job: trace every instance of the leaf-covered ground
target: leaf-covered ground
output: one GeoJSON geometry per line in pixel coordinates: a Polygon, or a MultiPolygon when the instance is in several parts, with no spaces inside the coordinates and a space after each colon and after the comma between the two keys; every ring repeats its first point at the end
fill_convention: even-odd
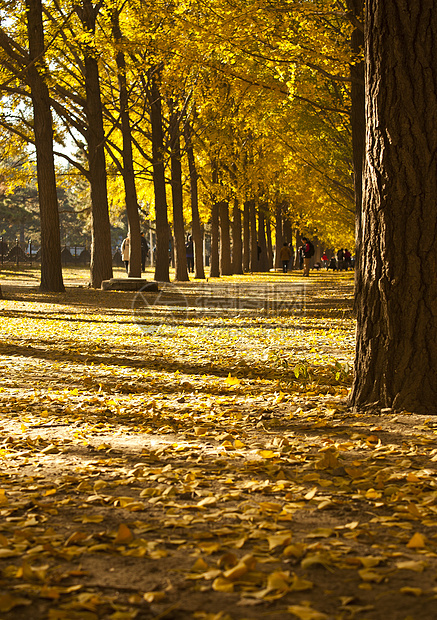
{"type": "Polygon", "coordinates": [[[86,273],[66,271],[67,293],[50,295],[37,292],[37,273],[3,270],[0,281],[5,299],[1,300],[0,385],[0,618],[4,620],[160,620],[358,619],[435,620],[437,605],[437,545],[436,420],[409,412],[366,415],[349,412],[346,407],[353,355],[352,274],[313,273],[307,281],[294,274],[244,277],[162,286],[158,294],[93,291],[85,286],[86,273]]]}

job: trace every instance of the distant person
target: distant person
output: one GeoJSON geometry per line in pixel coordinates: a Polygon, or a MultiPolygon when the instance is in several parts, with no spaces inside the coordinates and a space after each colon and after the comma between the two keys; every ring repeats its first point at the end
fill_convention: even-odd
{"type": "Polygon", "coordinates": [[[142,272],[145,272],[146,261],[147,257],[149,254],[149,246],[146,238],[143,231],[142,233],[141,231],[141,256],[142,272]]]}
{"type": "Polygon", "coordinates": [[[129,267],[130,251],[130,235],[128,234],[121,244],[121,248],[122,260],[124,263],[126,271],[127,274],[128,272],[129,267]]]}
{"type": "Polygon", "coordinates": [[[174,265],[174,252],[173,247],[172,240],[170,237],[169,242],[168,252],[169,254],[169,265],[173,267],[174,265]]]}
{"type": "Polygon", "coordinates": [[[302,237],[303,259],[304,264],[303,267],[303,277],[309,277],[310,269],[310,262],[315,253],[314,246],[310,240],[306,237],[302,237]]]}
{"type": "Polygon", "coordinates": [[[193,273],[194,271],[194,246],[193,242],[192,237],[190,234],[187,239],[187,241],[185,245],[186,251],[187,269],[189,273],[193,273]]]}
{"type": "Polygon", "coordinates": [[[328,257],[325,250],[324,250],[321,258],[323,266],[324,267],[327,269],[328,267],[328,257]]]}
{"type": "Polygon", "coordinates": [[[302,269],[304,264],[304,248],[305,247],[301,246],[297,249],[298,258],[299,262],[299,269],[302,269]]]}
{"type": "Polygon", "coordinates": [[[352,268],[352,264],[351,259],[352,259],[350,251],[346,248],[345,250],[344,248],[344,268],[347,270],[351,268],[352,268]]]}
{"type": "Polygon", "coordinates": [[[290,261],[292,255],[291,250],[287,242],[284,242],[282,248],[281,248],[279,257],[282,264],[282,267],[283,273],[287,273],[289,261],[290,261]]]}
{"type": "Polygon", "coordinates": [[[337,251],[337,269],[339,270],[343,270],[344,268],[344,252],[343,248],[342,248],[337,251]]]}
{"type": "Polygon", "coordinates": [[[335,257],[333,256],[332,256],[327,267],[327,270],[331,269],[334,271],[338,270],[337,269],[337,262],[335,257]]]}

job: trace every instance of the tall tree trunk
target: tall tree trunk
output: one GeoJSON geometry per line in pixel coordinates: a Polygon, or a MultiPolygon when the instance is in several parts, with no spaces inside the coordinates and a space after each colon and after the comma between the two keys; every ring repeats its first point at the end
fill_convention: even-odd
{"type": "Polygon", "coordinates": [[[260,205],[258,212],[258,244],[260,249],[259,264],[258,269],[263,272],[268,271],[268,266],[267,247],[265,225],[265,215],[264,211],[265,205],[260,205]]]}
{"type": "Polygon", "coordinates": [[[242,234],[242,230],[241,213],[238,201],[236,198],[233,205],[232,235],[232,269],[234,274],[243,274],[243,257],[242,234]]]}
{"type": "Polygon", "coordinates": [[[213,203],[211,211],[211,244],[210,267],[210,277],[220,277],[219,258],[219,208],[218,203],[213,203]]]}
{"type": "Polygon", "coordinates": [[[249,203],[249,211],[250,233],[250,270],[252,273],[258,271],[259,267],[258,254],[258,247],[257,228],[256,207],[255,200],[251,200],[249,203]]]}
{"type": "MultiPolygon", "coordinates": [[[[355,255],[355,307],[357,307],[362,287],[360,263],[361,253],[360,243],[362,238],[362,205],[363,173],[365,150],[365,136],[366,132],[365,117],[364,60],[360,60],[351,64],[351,119],[355,199],[356,213],[355,222],[355,236],[356,240],[355,255]]],[[[352,53],[358,57],[364,46],[364,0],[347,0],[347,6],[352,20],[355,25],[351,39],[352,53]]]]}
{"type": "Polygon", "coordinates": [[[273,253],[272,236],[271,223],[270,218],[265,220],[266,242],[267,270],[271,270],[273,267],[273,259],[274,261],[273,253]]]}
{"type": "Polygon", "coordinates": [[[192,233],[194,248],[194,277],[197,279],[205,279],[204,264],[203,239],[203,233],[199,215],[198,192],[198,177],[195,160],[194,151],[192,140],[192,130],[190,124],[187,122],[184,127],[185,149],[186,148],[189,172],[190,182],[191,213],[192,215],[192,233]]]}
{"type": "MultiPolygon", "coordinates": [[[[84,57],[86,101],[85,109],[87,121],[87,132],[89,171],[89,178],[91,189],[91,201],[92,205],[91,220],[91,226],[92,236],[90,269],[91,273],[91,287],[99,288],[103,280],[109,279],[113,276],[112,265],[111,240],[107,189],[107,181],[105,155],[105,139],[101,98],[99,69],[94,46],[85,42],[83,45],[84,57]]],[[[91,0],[83,0],[83,8],[78,10],[84,29],[88,35],[94,36],[96,20],[100,5],[94,7],[91,0]]]]}
{"type": "Polygon", "coordinates": [[[164,155],[164,145],[162,121],[162,104],[159,83],[159,67],[153,67],[149,72],[149,83],[148,95],[150,107],[152,138],[153,182],[154,186],[156,229],[156,249],[155,280],[163,282],[169,282],[169,248],[170,234],[168,221],[165,178],[164,155]]]}
{"type": "Polygon", "coordinates": [[[276,270],[282,267],[282,262],[280,258],[280,252],[284,242],[283,233],[282,208],[282,203],[277,199],[275,207],[275,261],[274,266],[276,270]]]}
{"type": "Polygon", "coordinates": [[[297,228],[295,231],[295,244],[294,261],[294,265],[296,269],[300,269],[301,268],[300,263],[299,248],[300,248],[302,244],[301,239],[301,234],[300,232],[297,228]]]}
{"type": "MultiPolygon", "coordinates": [[[[131,127],[129,113],[129,101],[126,78],[126,65],[124,53],[120,49],[116,56],[116,61],[118,73],[120,113],[123,147],[122,153],[123,161],[123,178],[125,190],[125,198],[130,240],[130,252],[128,272],[128,277],[141,277],[141,253],[140,222],[133,161],[131,127]]],[[[122,35],[119,23],[119,14],[117,10],[112,13],[112,31],[115,42],[120,45],[122,41],[122,35]]]]}
{"type": "Polygon", "coordinates": [[[229,206],[228,201],[221,201],[219,204],[219,215],[220,237],[220,275],[232,275],[231,251],[230,238],[229,206]]]}
{"type": "Polygon", "coordinates": [[[31,90],[34,118],[34,130],[37,161],[37,177],[41,227],[41,243],[42,253],[40,290],[49,292],[64,292],[64,287],[62,275],[59,217],[53,149],[53,131],[49,92],[44,79],[44,38],[41,0],[26,0],[30,64],[27,71],[27,77],[31,90]]]}
{"type": "Polygon", "coordinates": [[[361,237],[362,257],[359,268],[362,287],[358,305],[355,374],[350,401],[355,408],[390,408],[425,414],[437,414],[437,314],[435,310],[437,294],[437,214],[435,199],[437,192],[437,167],[435,155],[437,136],[437,13],[434,2],[419,2],[404,10],[400,9],[398,0],[368,0],[366,7],[366,109],[367,131],[363,202],[363,221],[361,237]]]}
{"type": "Polygon", "coordinates": [[[283,219],[283,230],[282,232],[284,241],[288,244],[292,244],[293,240],[293,236],[292,227],[289,219],[287,215],[288,214],[284,214],[283,219]]]}
{"type": "Polygon", "coordinates": [[[181,161],[179,118],[177,109],[172,111],[169,126],[170,135],[171,161],[171,181],[172,197],[175,246],[175,279],[178,281],[189,281],[185,243],[185,234],[183,212],[182,170],[181,161]]]}
{"type": "Polygon", "coordinates": [[[247,273],[250,268],[250,201],[246,200],[244,204],[243,211],[243,271],[247,273]]]}

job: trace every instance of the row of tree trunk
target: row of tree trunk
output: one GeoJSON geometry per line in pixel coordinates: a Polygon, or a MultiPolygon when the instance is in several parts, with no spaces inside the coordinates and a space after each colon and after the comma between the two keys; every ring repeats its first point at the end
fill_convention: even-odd
{"type": "MultiPolygon", "coordinates": [[[[186,258],[183,201],[181,136],[183,135],[190,180],[191,222],[195,262],[194,277],[204,279],[203,230],[199,217],[198,182],[193,144],[193,129],[177,102],[170,101],[169,140],[166,144],[160,87],[161,65],[151,66],[143,81],[149,105],[156,221],[156,257],[155,280],[169,282],[169,247],[170,239],[166,185],[166,157],[169,156],[175,251],[175,278],[180,281],[189,280],[186,258]]],[[[44,38],[41,0],[26,0],[30,61],[27,66],[26,76],[32,95],[41,223],[42,251],[41,290],[61,292],[64,288],[62,278],[59,221],[54,162],[52,105],[60,116],[63,108],[50,95],[44,77],[44,38]]],[[[105,147],[110,151],[105,140],[98,62],[92,50],[85,45],[83,66],[85,89],[84,109],[87,128],[83,135],[87,143],[88,169],[82,169],[90,184],[92,241],[91,246],[90,285],[98,289],[103,280],[112,277],[112,264],[105,152],[105,147]]],[[[265,205],[256,206],[256,200],[246,200],[242,210],[236,199],[232,207],[232,225],[229,216],[229,203],[225,201],[215,203],[211,210],[211,238],[210,276],[270,270],[273,266],[274,254],[270,223],[265,215],[268,211],[265,205]]],[[[122,138],[122,152],[120,160],[114,160],[123,178],[130,244],[129,277],[141,277],[141,257],[140,224],[134,170],[125,57],[120,48],[116,58],[118,72],[120,123],[122,138]]],[[[86,30],[94,33],[99,8],[89,0],[84,0],[75,8],[86,30]]],[[[291,227],[284,218],[279,204],[276,216],[276,257],[284,239],[291,243],[291,227]]],[[[113,36],[116,43],[122,40],[118,11],[114,10],[111,15],[113,36]]]]}
{"type": "MultiPolygon", "coordinates": [[[[195,261],[195,278],[204,278],[202,227],[199,216],[197,176],[193,144],[193,128],[178,102],[169,101],[168,142],[165,135],[160,84],[162,65],[154,65],[142,78],[149,106],[156,222],[156,257],[155,280],[169,282],[169,247],[170,239],[166,183],[167,156],[169,160],[175,249],[175,278],[181,282],[189,279],[186,262],[183,199],[181,139],[183,135],[190,180],[191,222],[195,261]]],[[[30,61],[27,65],[26,78],[32,95],[41,223],[42,253],[41,290],[62,291],[64,287],[62,279],[58,207],[54,164],[52,106],[58,115],[64,114],[62,106],[50,96],[44,77],[44,38],[41,0],[26,0],[30,61]]],[[[282,215],[283,206],[278,205],[276,216],[276,253],[272,246],[272,234],[266,206],[253,199],[245,202],[242,209],[235,199],[231,225],[228,201],[214,203],[211,210],[211,226],[212,232],[210,266],[211,277],[272,269],[275,252],[277,257],[284,240],[291,244],[291,227],[282,215]]],[[[85,45],[83,66],[85,90],[84,112],[87,127],[83,134],[87,144],[88,169],[81,169],[90,183],[92,241],[91,246],[90,285],[99,288],[103,280],[112,277],[112,260],[105,151],[112,153],[105,138],[98,63],[93,50],[85,45]]],[[[140,224],[134,169],[125,57],[120,45],[115,62],[118,69],[120,126],[122,137],[122,157],[113,159],[123,177],[130,244],[129,277],[141,277],[141,257],[140,224]]],[[[91,0],[84,0],[75,9],[86,31],[94,33],[99,5],[94,6],[91,0]]],[[[113,39],[116,43],[122,40],[118,11],[111,13],[113,39]]],[[[0,38],[0,43],[5,50],[8,43],[0,38]]]]}

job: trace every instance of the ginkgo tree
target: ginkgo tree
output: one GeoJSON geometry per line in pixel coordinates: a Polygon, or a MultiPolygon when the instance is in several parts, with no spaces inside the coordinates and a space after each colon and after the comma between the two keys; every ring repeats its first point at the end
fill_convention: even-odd
{"type": "Polygon", "coordinates": [[[361,292],[358,300],[357,339],[354,382],[350,402],[356,408],[405,410],[425,414],[436,414],[437,320],[435,306],[437,292],[436,273],[437,244],[435,199],[437,182],[435,152],[436,137],[437,95],[435,90],[437,17],[435,2],[418,2],[411,11],[400,14],[398,4],[392,0],[369,0],[366,9],[366,154],[363,201],[363,222],[360,241],[363,249],[359,273],[361,292]]]}
{"type": "Polygon", "coordinates": [[[3,25],[0,29],[0,45],[2,56],[3,74],[6,78],[6,85],[14,95],[22,94],[17,106],[18,116],[24,129],[22,133],[18,132],[19,139],[25,138],[34,145],[36,154],[36,164],[41,224],[41,278],[40,287],[42,291],[62,292],[64,288],[61,266],[61,250],[59,230],[59,220],[53,148],[53,124],[49,92],[46,81],[48,69],[44,56],[45,41],[41,0],[27,0],[25,7],[25,32],[21,21],[16,19],[8,22],[8,30],[12,30],[14,35],[10,36],[3,25]],[[27,120],[19,108],[24,98],[32,107],[32,118],[27,120]]]}
{"type": "MultiPolygon", "coordinates": [[[[168,280],[168,219],[177,227],[177,251],[183,263],[184,212],[186,223],[190,217],[188,192],[174,191],[176,186],[188,188],[189,171],[182,139],[180,156],[175,154],[175,133],[171,139],[169,130],[177,125],[181,140],[185,124],[190,124],[191,171],[196,166],[198,210],[206,223],[213,203],[222,203],[222,236],[228,237],[226,225],[230,202],[236,207],[234,234],[238,235],[238,204],[251,206],[249,250],[244,240],[243,262],[257,269],[256,226],[266,250],[271,246],[269,222],[276,207],[276,196],[295,194],[289,204],[298,203],[296,209],[309,215],[292,223],[335,236],[337,214],[352,196],[346,173],[350,159],[350,138],[347,134],[347,80],[349,23],[344,13],[333,10],[329,0],[303,3],[297,2],[220,3],[212,0],[171,5],[155,3],[150,11],[133,0],[119,7],[115,2],[102,7],[86,1],[78,8],[67,3],[44,3],[46,26],[51,37],[45,53],[50,71],[49,85],[52,105],[61,123],[55,139],[69,135],[78,148],[87,152],[88,165],[63,153],[64,157],[91,182],[93,243],[92,282],[95,287],[110,274],[110,255],[107,186],[108,161],[125,185],[124,197],[138,234],[137,197],[149,196],[153,179],[157,242],[156,279],[168,280]],[[182,167],[176,176],[174,172],[180,159],[182,167]],[[167,212],[172,197],[173,215],[167,212]],[[306,168],[316,174],[301,174],[306,168]],[[110,157],[105,162],[104,148],[110,157]],[[190,100],[189,110],[183,102],[190,100]]],[[[222,259],[229,253],[225,244],[222,259]]]]}

